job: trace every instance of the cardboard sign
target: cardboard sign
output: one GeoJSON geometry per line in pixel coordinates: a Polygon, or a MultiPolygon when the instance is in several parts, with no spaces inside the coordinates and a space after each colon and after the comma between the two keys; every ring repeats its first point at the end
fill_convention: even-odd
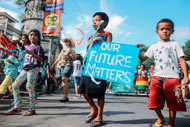
{"type": "Polygon", "coordinates": [[[46,3],[44,13],[44,18],[43,22],[42,33],[46,35],[56,36],[60,36],[59,35],[61,31],[61,19],[63,10],[64,0],[46,0],[46,3]]]}
{"type": "Polygon", "coordinates": [[[123,84],[132,85],[133,85],[134,77],[138,60],[139,50],[141,50],[134,45],[124,44],[112,42],[108,42],[102,41],[104,42],[99,42],[93,45],[90,50],[89,53],[85,66],[83,73],[83,75],[88,76],[90,76],[90,74],[95,78],[106,80],[123,84]]]}

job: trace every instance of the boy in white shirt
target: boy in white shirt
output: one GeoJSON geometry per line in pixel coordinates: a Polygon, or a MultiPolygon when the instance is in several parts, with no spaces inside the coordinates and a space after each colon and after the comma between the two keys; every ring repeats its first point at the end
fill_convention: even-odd
{"type": "MultiPolygon", "coordinates": [[[[182,70],[184,73],[184,82],[186,85],[189,81],[188,76],[188,71],[186,62],[184,58],[184,53],[182,49],[179,44],[175,41],[171,41],[170,38],[171,35],[174,31],[174,23],[169,19],[163,19],[158,22],[157,27],[157,31],[156,31],[160,38],[159,42],[151,46],[150,47],[144,55],[140,54],[139,57],[141,60],[145,60],[148,58],[154,57],[155,66],[153,75],[149,89],[150,89],[149,102],[149,109],[154,109],[158,117],[157,121],[155,122],[154,127],[160,127],[164,126],[165,121],[161,111],[161,109],[163,109],[165,101],[167,102],[167,105],[169,109],[169,117],[168,127],[173,127],[175,122],[176,112],[177,111],[186,111],[186,107],[185,103],[181,104],[178,104],[177,101],[174,91],[175,87],[180,84],[179,73],[178,60],[181,65],[182,70]]],[[[141,44],[136,44],[137,47],[141,47],[141,44]]]]}

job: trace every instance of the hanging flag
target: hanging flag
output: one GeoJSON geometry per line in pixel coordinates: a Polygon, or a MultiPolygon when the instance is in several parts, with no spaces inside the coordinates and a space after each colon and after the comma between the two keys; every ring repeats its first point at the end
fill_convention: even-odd
{"type": "Polygon", "coordinates": [[[59,36],[61,31],[61,19],[63,10],[64,0],[46,0],[46,2],[44,12],[44,18],[43,22],[42,33],[47,36],[59,36]]]}

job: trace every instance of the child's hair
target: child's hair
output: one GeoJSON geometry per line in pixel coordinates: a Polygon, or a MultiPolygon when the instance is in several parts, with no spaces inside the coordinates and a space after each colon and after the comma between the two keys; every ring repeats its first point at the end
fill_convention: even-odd
{"type": "Polygon", "coordinates": [[[49,57],[45,56],[43,57],[44,61],[48,60],[48,58],[49,57]]]}
{"type": "Polygon", "coordinates": [[[81,61],[81,65],[83,60],[81,55],[80,54],[76,54],[76,60],[80,60],[81,61]]]}
{"type": "Polygon", "coordinates": [[[109,18],[107,14],[103,12],[97,12],[92,16],[95,17],[97,15],[101,17],[102,21],[103,19],[105,23],[106,21],[107,23],[104,27],[105,29],[109,21],[109,18]]]}
{"type": "Polygon", "coordinates": [[[173,31],[174,29],[174,24],[172,20],[166,18],[161,20],[157,23],[157,30],[158,28],[158,24],[161,23],[170,23],[172,27],[173,31]]]}
{"type": "Polygon", "coordinates": [[[40,45],[41,38],[41,34],[39,30],[35,29],[32,29],[29,33],[28,35],[32,32],[36,33],[35,34],[38,38],[38,45],[40,45]]]}

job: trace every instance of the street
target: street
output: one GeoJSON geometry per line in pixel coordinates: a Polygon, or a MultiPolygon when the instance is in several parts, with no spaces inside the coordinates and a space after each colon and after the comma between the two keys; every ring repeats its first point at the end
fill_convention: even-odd
{"type": "MultiPolygon", "coordinates": [[[[84,121],[90,110],[88,105],[83,98],[79,99],[74,99],[74,89],[70,87],[69,92],[69,97],[70,101],[66,103],[58,102],[62,97],[62,90],[59,89],[54,92],[56,93],[49,95],[41,95],[37,98],[36,111],[37,114],[32,116],[13,115],[7,116],[3,114],[9,109],[11,104],[13,100],[6,100],[4,99],[0,100],[0,127],[89,127],[90,125],[85,123],[84,121]]],[[[104,127],[152,127],[152,126],[156,120],[156,116],[154,112],[148,109],[147,105],[148,97],[144,96],[133,96],[121,95],[123,96],[112,94],[106,94],[106,98],[104,110],[104,116],[103,114],[105,124],[104,127]]],[[[187,103],[188,112],[177,112],[176,127],[190,127],[190,98],[187,103]]],[[[27,96],[22,96],[22,110],[24,111],[28,109],[27,96]]],[[[165,105],[163,112],[167,124],[168,118],[168,110],[165,105]]]]}

